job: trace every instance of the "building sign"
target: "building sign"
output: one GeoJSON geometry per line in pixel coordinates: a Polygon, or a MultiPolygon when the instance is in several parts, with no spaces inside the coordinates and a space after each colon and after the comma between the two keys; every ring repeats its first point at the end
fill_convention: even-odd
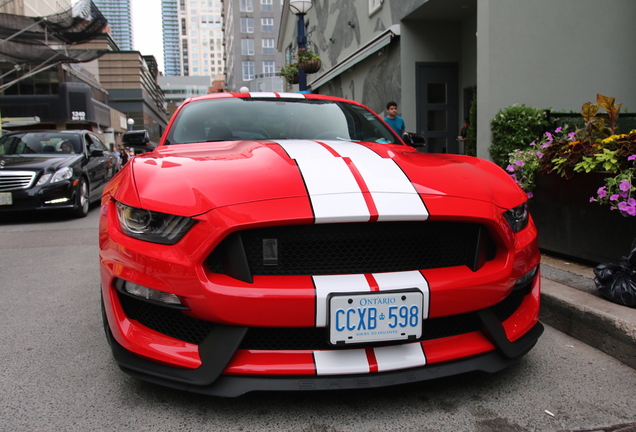
{"type": "Polygon", "coordinates": [[[71,120],[74,121],[86,121],[86,113],[83,111],[72,111],[71,114],[71,120]]]}

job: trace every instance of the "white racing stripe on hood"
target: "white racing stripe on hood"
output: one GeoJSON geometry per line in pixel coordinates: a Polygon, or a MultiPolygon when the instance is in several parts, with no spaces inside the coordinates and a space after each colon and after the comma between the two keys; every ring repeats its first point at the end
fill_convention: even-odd
{"type": "Polygon", "coordinates": [[[322,144],[314,141],[306,140],[281,140],[276,142],[296,161],[306,185],[314,211],[316,223],[352,222],[365,222],[371,219],[371,212],[356,178],[344,158],[350,160],[369,191],[376,211],[378,221],[411,221],[428,219],[428,212],[421,198],[408,178],[400,168],[392,159],[383,158],[373,151],[359,144],[351,142],[327,141],[322,144]],[[324,146],[331,148],[332,152],[324,146]]]}
{"type": "Polygon", "coordinates": [[[347,157],[351,159],[362,176],[372,196],[378,212],[378,221],[387,221],[398,220],[403,221],[424,220],[428,219],[428,212],[421,198],[408,178],[394,160],[382,157],[373,151],[361,145],[349,142],[328,141],[327,144],[343,157],[347,157]]]}
{"type": "Polygon", "coordinates": [[[316,223],[351,222],[367,222],[370,218],[369,210],[356,179],[344,160],[335,156],[323,146],[313,141],[297,140],[275,141],[284,148],[291,158],[295,160],[301,172],[312,203],[316,223]]]}

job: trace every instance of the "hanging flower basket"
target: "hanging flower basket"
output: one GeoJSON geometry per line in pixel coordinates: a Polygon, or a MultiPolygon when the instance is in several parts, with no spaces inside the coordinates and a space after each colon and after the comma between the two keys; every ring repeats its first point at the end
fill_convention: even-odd
{"type": "Polygon", "coordinates": [[[298,65],[301,70],[307,74],[311,74],[315,73],[319,71],[321,67],[321,60],[319,59],[314,59],[312,60],[305,61],[303,62],[299,62],[298,65]]]}
{"type": "Polygon", "coordinates": [[[283,67],[280,72],[280,76],[283,76],[289,84],[298,84],[299,80],[298,69],[298,63],[293,63],[283,67]]]}

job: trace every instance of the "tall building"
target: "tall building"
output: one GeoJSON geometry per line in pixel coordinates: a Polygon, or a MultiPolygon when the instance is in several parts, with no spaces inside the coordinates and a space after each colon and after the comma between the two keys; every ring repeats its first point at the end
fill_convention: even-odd
{"type": "Polygon", "coordinates": [[[4,13],[29,16],[45,16],[57,13],[70,8],[72,1],[70,0],[12,0],[10,1],[2,1],[0,5],[0,13],[4,13]]]}
{"type": "Polygon", "coordinates": [[[243,86],[247,87],[252,91],[282,91],[282,79],[276,74],[283,64],[283,54],[276,50],[276,39],[279,30],[281,13],[281,0],[225,0],[225,35],[226,63],[226,90],[231,91],[237,91],[243,86]]]}
{"type": "Polygon", "coordinates": [[[163,43],[164,65],[165,76],[181,76],[179,41],[180,39],[179,35],[178,0],[161,0],[162,20],[163,43]]]}
{"type": "Polygon", "coordinates": [[[108,21],[111,32],[111,36],[121,50],[133,50],[133,44],[132,22],[131,13],[131,0],[92,0],[108,21]]]}
{"type": "Polygon", "coordinates": [[[166,76],[214,76],[223,71],[224,67],[223,28],[223,2],[219,0],[215,1],[193,0],[162,0],[162,15],[165,70],[166,76]]]}

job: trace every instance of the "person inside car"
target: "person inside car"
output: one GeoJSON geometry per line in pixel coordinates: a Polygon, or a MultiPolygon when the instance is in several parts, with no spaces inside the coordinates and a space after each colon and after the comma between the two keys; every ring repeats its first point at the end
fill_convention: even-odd
{"type": "Polygon", "coordinates": [[[69,142],[65,140],[66,141],[62,141],[62,142],[59,148],[61,149],[59,151],[66,153],[74,153],[74,152],[73,148],[69,142]]]}

